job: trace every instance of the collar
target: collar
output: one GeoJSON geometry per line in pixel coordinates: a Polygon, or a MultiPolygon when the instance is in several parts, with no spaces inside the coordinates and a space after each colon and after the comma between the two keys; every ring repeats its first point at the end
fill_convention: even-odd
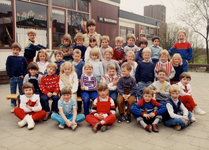
{"type": "Polygon", "coordinates": [[[21,56],[20,55],[16,56],[12,54],[12,56],[17,57],[21,56]]]}
{"type": "Polygon", "coordinates": [[[104,99],[99,96],[101,102],[102,101],[107,101],[108,100],[108,96],[105,98],[104,99]]]}
{"type": "Polygon", "coordinates": [[[116,46],[115,48],[119,50],[119,51],[123,49],[121,45],[121,48],[120,49],[116,46]]]}
{"type": "Polygon", "coordinates": [[[56,63],[60,63],[65,62],[63,60],[59,62],[57,61],[54,62],[56,63]]]}
{"type": "Polygon", "coordinates": [[[68,46],[62,45],[63,48],[68,48],[72,46],[70,45],[68,46]]]}
{"type": "Polygon", "coordinates": [[[130,76],[130,73],[128,77],[123,77],[127,79],[130,78],[131,74],[130,76]]]}
{"type": "MultiPolygon", "coordinates": [[[[45,75],[45,77],[49,76],[47,72],[45,75]]],[[[54,73],[52,76],[56,76],[54,73]]]]}
{"type": "Polygon", "coordinates": [[[113,77],[113,79],[117,77],[117,75],[114,75],[112,78],[108,76],[110,75],[106,74],[105,75],[106,77],[112,79],[113,77]]]}
{"type": "Polygon", "coordinates": [[[63,98],[63,103],[66,104],[70,103],[71,97],[68,102],[65,102],[63,98]]]}
{"type": "Polygon", "coordinates": [[[93,74],[90,75],[92,76],[88,76],[85,72],[85,76],[89,77],[93,77],[93,74]]]}
{"type": "Polygon", "coordinates": [[[167,65],[168,63],[168,61],[167,61],[164,63],[160,61],[161,64],[163,65],[167,65]]]}
{"type": "Polygon", "coordinates": [[[128,47],[134,48],[133,47],[136,45],[130,46],[128,45],[128,47]]]}
{"type": "Polygon", "coordinates": [[[177,105],[177,104],[179,101],[179,99],[176,100],[178,101],[174,101],[172,97],[171,96],[172,101],[177,105]]]}
{"type": "Polygon", "coordinates": [[[179,41],[179,43],[185,43],[186,41],[185,40],[182,42],[179,41]]]}
{"type": "Polygon", "coordinates": [[[95,61],[91,59],[90,58],[90,62],[100,62],[99,59],[96,59],[95,61]]]}
{"type": "Polygon", "coordinates": [[[78,62],[74,62],[73,60],[72,64],[76,65],[80,63],[80,59],[78,62]]]}
{"type": "Polygon", "coordinates": [[[189,85],[187,84],[188,85],[183,85],[181,81],[177,84],[184,89],[185,89],[185,86],[189,85]]]}
{"type": "Polygon", "coordinates": [[[32,41],[29,39],[30,42],[35,43],[35,39],[34,41],[32,41]]]}
{"type": "Polygon", "coordinates": [[[156,46],[152,45],[152,47],[158,47],[159,49],[159,46],[156,46]]]}

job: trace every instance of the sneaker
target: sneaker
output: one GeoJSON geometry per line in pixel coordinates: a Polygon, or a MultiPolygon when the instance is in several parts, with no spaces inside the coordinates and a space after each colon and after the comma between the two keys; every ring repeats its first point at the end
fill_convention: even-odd
{"type": "Polygon", "coordinates": [[[46,117],[42,120],[47,121],[48,120],[51,114],[50,112],[47,112],[46,117]]]}
{"type": "Polygon", "coordinates": [[[120,115],[119,120],[118,118],[118,123],[120,123],[124,121],[125,121],[125,119],[124,115],[120,115]]]}
{"type": "Polygon", "coordinates": [[[60,129],[64,129],[65,128],[65,124],[63,125],[59,124],[58,126],[60,129]]]}
{"type": "Polygon", "coordinates": [[[195,108],[194,106],[194,110],[193,108],[195,114],[200,115],[205,115],[206,113],[206,112],[202,110],[197,106],[195,108]]]}
{"type": "Polygon", "coordinates": [[[192,112],[192,114],[191,121],[193,122],[197,121],[196,120],[194,116],[194,112],[192,112]]]}
{"type": "Polygon", "coordinates": [[[110,129],[110,126],[106,125],[104,125],[101,127],[101,131],[104,132],[109,129],[110,129]]]}
{"type": "Polygon", "coordinates": [[[25,126],[27,123],[24,119],[18,122],[19,127],[21,127],[21,128],[25,126]]]}
{"type": "Polygon", "coordinates": [[[77,125],[72,125],[71,128],[74,132],[75,131],[77,127],[77,125]]]}
{"type": "Polygon", "coordinates": [[[126,115],[126,122],[129,123],[131,122],[131,116],[130,115],[126,115]]]}
{"type": "Polygon", "coordinates": [[[14,113],[15,106],[14,106],[12,107],[11,108],[11,113],[14,113]]]}
{"type": "Polygon", "coordinates": [[[175,125],[174,128],[175,129],[178,131],[181,130],[181,126],[179,125],[175,125]]]}

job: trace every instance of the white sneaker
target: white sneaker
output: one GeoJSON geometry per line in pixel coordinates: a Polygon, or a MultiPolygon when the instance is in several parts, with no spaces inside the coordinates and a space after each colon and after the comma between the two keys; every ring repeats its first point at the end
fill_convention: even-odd
{"type": "Polygon", "coordinates": [[[12,107],[11,108],[11,113],[14,113],[15,106],[14,106],[12,107]]]}
{"type": "Polygon", "coordinates": [[[24,119],[18,122],[19,127],[24,127],[27,123],[24,119]]]}
{"type": "Polygon", "coordinates": [[[191,121],[193,122],[197,121],[196,120],[194,116],[194,110],[192,113],[191,121]]]}
{"type": "Polygon", "coordinates": [[[65,128],[65,124],[63,125],[59,124],[58,126],[60,129],[64,129],[65,128]]]}
{"type": "Polygon", "coordinates": [[[205,115],[206,113],[206,112],[202,110],[197,106],[195,108],[194,106],[194,110],[193,108],[195,114],[200,115],[205,115]]]}
{"type": "Polygon", "coordinates": [[[72,125],[71,128],[74,132],[77,127],[77,125],[72,125]]]}
{"type": "Polygon", "coordinates": [[[34,120],[33,120],[31,115],[26,115],[24,119],[25,121],[26,123],[27,121],[28,127],[29,130],[34,128],[35,124],[34,120]]]}

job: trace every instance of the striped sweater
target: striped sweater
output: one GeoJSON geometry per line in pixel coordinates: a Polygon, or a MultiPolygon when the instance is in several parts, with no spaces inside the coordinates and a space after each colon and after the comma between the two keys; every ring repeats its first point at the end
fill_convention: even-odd
{"type": "Polygon", "coordinates": [[[124,57],[126,57],[126,53],[129,51],[133,51],[135,54],[135,59],[134,59],[136,62],[139,56],[139,49],[136,45],[130,46],[129,47],[128,45],[124,47],[124,57]]]}
{"type": "Polygon", "coordinates": [[[167,61],[168,62],[163,63],[160,61],[156,64],[155,68],[154,72],[155,70],[155,76],[157,79],[157,73],[160,68],[164,68],[166,71],[167,75],[165,80],[169,82],[169,78],[172,79],[175,75],[175,71],[172,64],[171,63],[167,61]]]}
{"type": "Polygon", "coordinates": [[[88,91],[96,91],[97,89],[98,84],[97,77],[96,76],[92,74],[91,76],[86,76],[88,75],[84,74],[82,75],[80,81],[81,79],[81,87],[84,86],[85,86],[85,90],[88,91]]]}

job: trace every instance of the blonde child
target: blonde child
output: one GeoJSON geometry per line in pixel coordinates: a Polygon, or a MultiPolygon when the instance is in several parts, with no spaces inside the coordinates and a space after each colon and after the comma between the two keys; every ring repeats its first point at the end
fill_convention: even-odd
{"type": "Polygon", "coordinates": [[[96,38],[94,37],[90,37],[89,40],[89,46],[88,46],[86,51],[85,54],[85,59],[84,57],[85,62],[88,62],[90,58],[89,57],[90,52],[93,48],[97,48],[98,50],[96,38]]]}
{"type": "Polygon", "coordinates": [[[116,60],[119,65],[121,66],[125,60],[124,54],[124,50],[122,46],[123,44],[123,38],[119,36],[115,38],[115,43],[116,47],[113,49],[113,55],[112,59],[116,60]]]}
{"type": "Polygon", "coordinates": [[[46,50],[39,50],[38,55],[37,53],[36,61],[38,65],[39,69],[38,71],[42,74],[44,74],[48,65],[49,65],[48,58],[48,56],[46,52],[44,51],[46,50]]]}
{"type": "Polygon", "coordinates": [[[69,34],[65,34],[62,39],[61,42],[62,46],[61,44],[60,49],[63,53],[63,58],[65,61],[69,61],[72,62],[73,58],[72,57],[73,49],[71,45],[72,44],[72,40],[70,35],[69,34]]]}
{"type": "Polygon", "coordinates": [[[99,48],[101,59],[100,57],[101,61],[104,61],[105,60],[104,53],[105,49],[107,48],[111,48],[109,45],[110,40],[109,37],[110,36],[104,35],[101,37],[101,45],[100,50],[99,48]]]}
{"type": "Polygon", "coordinates": [[[74,39],[76,43],[76,44],[73,48],[73,52],[75,49],[79,49],[81,52],[81,58],[82,60],[81,61],[85,60],[84,59],[85,54],[86,50],[86,46],[83,45],[85,38],[83,34],[84,33],[80,33],[80,32],[76,34],[74,38],[74,39]]]}
{"type": "Polygon", "coordinates": [[[126,54],[126,58],[127,62],[131,64],[132,69],[130,74],[134,79],[135,77],[136,69],[138,65],[137,62],[133,61],[135,60],[135,55],[133,51],[128,51],[126,54]]]}

